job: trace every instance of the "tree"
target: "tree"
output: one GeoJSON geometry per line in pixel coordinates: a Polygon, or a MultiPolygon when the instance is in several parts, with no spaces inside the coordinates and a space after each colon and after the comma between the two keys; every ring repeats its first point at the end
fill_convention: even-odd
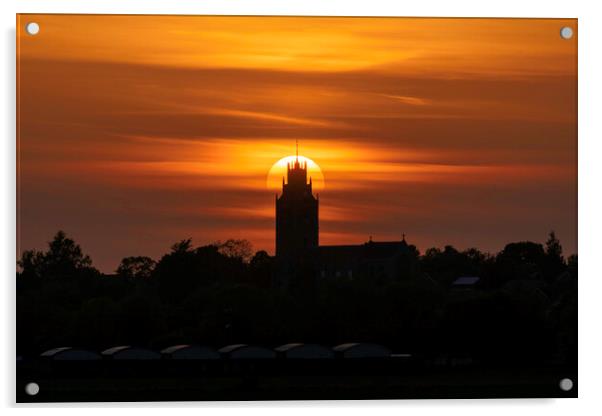
{"type": "Polygon", "coordinates": [[[545,271],[544,272],[546,280],[551,281],[557,278],[560,274],[564,272],[566,268],[565,260],[562,254],[562,247],[559,240],[557,238],[554,231],[551,231],[545,247],[546,259],[545,271]]]}
{"type": "Polygon", "coordinates": [[[452,246],[446,245],[443,250],[436,248],[431,248],[427,249],[425,254],[421,259],[421,269],[437,282],[447,286],[451,284],[455,279],[464,274],[468,273],[465,256],[452,246]]]}
{"type": "Polygon", "coordinates": [[[149,278],[151,275],[157,263],[149,257],[143,256],[133,256],[131,257],[127,257],[122,260],[116,272],[120,277],[129,278],[149,278]]]}
{"type": "Polygon", "coordinates": [[[519,279],[518,280],[540,278],[545,266],[546,255],[543,246],[540,244],[528,241],[509,243],[505,247],[496,257],[496,267],[499,280],[503,283],[508,280],[519,279]]]}
{"type": "Polygon", "coordinates": [[[23,252],[21,259],[17,263],[21,270],[20,275],[24,277],[40,277],[42,274],[42,267],[44,259],[44,253],[39,251],[32,250],[28,250],[23,252]]]}
{"type": "Polygon", "coordinates": [[[92,267],[92,260],[88,255],[84,255],[80,246],[71,239],[67,237],[63,231],[58,231],[53,240],[48,243],[48,249],[46,252],[32,251],[24,251],[21,260],[17,263],[22,269],[22,275],[27,276],[60,277],[73,276],[86,271],[95,271],[92,267]]]}
{"type": "Polygon", "coordinates": [[[159,261],[154,269],[153,276],[158,279],[161,295],[166,297],[169,301],[176,301],[180,300],[197,286],[198,280],[203,277],[199,275],[195,262],[191,239],[186,239],[176,243],[171,246],[171,252],[163,256],[159,261]]]}
{"type": "Polygon", "coordinates": [[[264,250],[260,250],[255,253],[250,262],[251,267],[256,268],[260,268],[267,265],[271,265],[273,258],[264,250]]]}
{"type": "Polygon", "coordinates": [[[559,240],[557,238],[554,231],[549,232],[549,237],[546,242],[546,246],[545,250],[548,257],[556,259],[560,261],[560,262],[564,262],[564,259],[562,255],[562,247],[559,240]]]}
{"type": "Polygon", "coordinates": [[[268,288],[271,286],[272,270],[274,263],[274,258],[269,255],[266,251],[260,250],[255,253],[249,263],[251,275],[254,284],[263,287],[268,288]]]}
{"type": "Polygon", "coordinates": [[[172,254],[181,254],[189,252],[192,250],[192,239],[189,238],[176,243],[171,246],[172,254]]]}
{"type": "Polygon", "coordinates": [[[219,241],[213,244],[218,248],[219,252],[227,257],[239,259],[245,263],[249,262],[253,254],[252,248],[252,244],[248,240],[244,239],[236,240],[238,239],[229,239],[224,242],[219,241]]]}
{"type": "Polygon", "coordinates": [[[463,252],[463,253],[469,261],[475,265],[480,265],[484,263],[487,259],[488,255],[482,252],[475,248],[470,248],[464,251],[463,252]]]}
{"type": "Polygon", "coordinates": [[[572,273],[576,276],[577,275],[578,265],[578,258],[577,254],[573,254],[568,257],[567,264],[571,272],[572,273]]]}
{"type": "Polygon", "coordinates": [[[200,286],[205,286],[227,278],[235,278],[240,271],[244,265],[239,259],[234,260],[221,253],[218,246],[214,244],[196,248],[192,248],[191,239],[181,241],[172,246],[172,251],[161,258],[155,268],[153,274],[158,280],[162,295],[171,302],[178,302],[200,286]]]}

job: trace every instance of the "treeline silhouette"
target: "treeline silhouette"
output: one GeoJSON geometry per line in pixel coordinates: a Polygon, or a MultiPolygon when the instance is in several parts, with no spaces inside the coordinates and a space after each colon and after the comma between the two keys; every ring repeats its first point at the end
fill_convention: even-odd
{"type": "Polygon", "coordinates": [[[99,350],[117,345],[135,345],[158,349],[181,343],[220,346],[233,343],[244,343],[274,346],[290,342],[308,342],[332,345],[348,342],[374,342],[386,345],[395,351],[427,356],[459,356],[486,362],[554,362],[566,365],[577,361],[577,256],[563,257],[561,244],[552,231],[545,244],[530,242],[511,243],[495,255],[473,249],[460,251],[450,246],[428,249],[422,256],[413,245],[403,259],[405,265],[393,280],[359,275],[352,278],[318,279],[312,292],[300,294],[271,288],[275,259],[264,251],[254,252],[247,240],[231,240],[194,248],[190,239],[178,242],[157,261],[147,257],[127,257],[122,260],[114,275],[105,275],[93,267],[92,261],[73,240],[59,231],[44,251],[25,251],[18,263],[17,284],[17,353],[23,355],[35,355],[52,347],[69,346],[99,350]],[[457,287],[453,281],[462,276],[479,276],[479,282],[467,288],[457,287]]]}

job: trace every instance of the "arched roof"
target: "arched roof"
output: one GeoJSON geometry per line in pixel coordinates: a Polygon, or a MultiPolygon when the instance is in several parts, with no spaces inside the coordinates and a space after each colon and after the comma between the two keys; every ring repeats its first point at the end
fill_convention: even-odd
{"type": "Polygon", "coordinates": [[[102,353],[102,355],[118,360],[151,360],[160,359],[161,355],[155,351],[143,348],[134,347],[128,346],[117,346],[104,350],[102,353]]]}
{"type": "Polygon", "coordinates": [[[219,349],[220,353],[231,359],[270,359],[275,358],[275,352],[269,349],[263,347],[255,346],[250,346],[246,344],[232,344],[219,349]]]}
{"type": "Polygon", "coordinates": [[[94,352],[80,349],[76,349],[71,347],[61,347],[45,351],[41,355],[41,357],[48,358],[54,360],[74,361],[87,360],[97,360],[102,359],[100,355],[94,352]]]}
{"type": "Polygon", "coordinates": [[[274,349],[276,351],[286,358],[293,359],[325,359],[334,357],[333,351],[323,346],[315,344],[291,343],[289,344],[284,344],[274,349]]]}
{"type": "Polygon", "coordinates": [[[345,358],[385,358],[390,357],[391,351],[387,348],[379,344],[365,343],[345,343],[334,347],[333,350],[345,358]]]}
{"type": "Polygon", "coordinates": [[[190,345],[175,345],[162,350],[161,353],[165,356],[172,359],[197,359],[201,360],[206,359],[219,359],[220,357],[219,353],[212,348],[204,346],[190,345]]]}

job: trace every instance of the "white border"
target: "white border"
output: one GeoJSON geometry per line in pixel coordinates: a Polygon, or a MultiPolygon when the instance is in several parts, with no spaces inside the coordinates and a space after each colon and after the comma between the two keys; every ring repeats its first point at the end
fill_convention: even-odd
{"type": "MultiPolygon", "coordinates": [[[[580,349],[579,400],[474,400],[333,402],[190,403],[134,404],[123,405],[107,404],[85,405],[91,413],[104,414],[107,407],[143,407],[145,414],[163,414],[166,407],[179,407],[178,411],[199,413],[194,407],[202,407],[204,413],[221,414],[243,408],[252,415],[278,414],[299,415],[309,412],[331,413],[340,409],[351,415],[364,415],[368,412],[397,414],[401,411],[409,411],[413,414],[480,415],[501,415],[532,412],[566,416],[571,412],[578,414],[602,414],[600,383],[602,350],[599,319],[602,290],[602,276],[599,258],[602,250],[602,197],[601,129],[602,67],[601,51],[602,23],[599,2],[588,0],[544,1],[507,0],[495,2],[460,0],[451,1],[439,0],[406,1],[382,0],[309,0],[297,1],[275,0],[84,0],[23,0],[12,2],[5,0],[0,2],[4,38],[2,42],[4,63],[1,67],[5,96],[0,100],[2,123],[5,133],[2,141],[0,169],[3,201],[1,205],[0,226],[0,263],[3,267],[1,293],[3,337],[1,358],[0,397],[3,405],[14,407],[14,344],[15,172],[15,58],[14,37],[15,13],[93,13],[284,15],[411,16],[484,17],[579,17],[579,175],[580,349]]],[[[43,412],[51,414],[79,413],[78,404],[51,405],[43,412]]],[[[29,413],[42,406],[22,406],[29,413]]]]}

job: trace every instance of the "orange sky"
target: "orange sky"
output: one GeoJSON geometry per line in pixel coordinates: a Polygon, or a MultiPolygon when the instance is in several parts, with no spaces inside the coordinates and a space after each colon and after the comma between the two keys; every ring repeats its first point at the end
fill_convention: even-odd
{"type": "Polygon", "coordinates": [[[113,271],[122,257],[132,255],[160,256],[174,242],[191,236],[197,245],[230,238],[249,238],[257,249],[274,250],[274,193],[266,188],[266,175],[276,161],[294,153],[295,139],[300,141],[300,152],[322,167],[326,186],[320,193],[320,239],[323,244],[362,243],[371,235],[376,240],[399,239],[402,233],[421,249],[449,244],[498,252],[506,242],[521,240],[544,241],[548,230],[555,229],[568,253],[576,252],[576,57],[577,40],[561,40],[558,30],[567,24],[577,31],[576,20],[208,17],[20,15],[18,24],[19,210],[19,249],[40,248],[60,228],[75,238],[103,271],[113,271]],[[34,37],[21,30],[29,20],[39,22],[42,31],[34,37]]]}

